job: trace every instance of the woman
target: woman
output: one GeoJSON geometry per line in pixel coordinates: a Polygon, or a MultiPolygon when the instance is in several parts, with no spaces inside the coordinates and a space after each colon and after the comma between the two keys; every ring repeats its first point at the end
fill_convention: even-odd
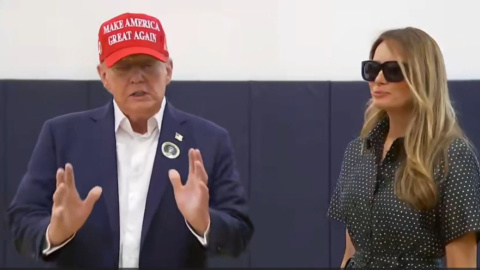
{"type": "Polygon", "coordinates": [[[446,267],[477,268],[476,257],[477,233],[480,229],[480,203],[479,166],[473,149],[458,124],[449,96],[443,56],[436,42],[426,32],[413,28],[385,31],[374,43],[371,49],[369,61],[362,62],[362,78],[369,82],[371,97],[360,136],[347,146],[338,182],[331,201],[329,216],[346,224],[346,248],[341,267],[391,267],[396,268],[443,267],[442,258],[446,258],[446,267]]]}

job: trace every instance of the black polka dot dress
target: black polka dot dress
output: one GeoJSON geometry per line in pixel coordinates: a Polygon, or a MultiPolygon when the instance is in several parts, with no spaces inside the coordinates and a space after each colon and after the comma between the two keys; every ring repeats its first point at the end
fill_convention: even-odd
{"type": "Polygon", "coordinates": [[[443,164],[439,164],[435,170],[435,178],[438,184],[440,195],[440,201],[434,209],[427,211],[419,211],[398,200],[394,193],[394,176],[404,153],[402,146],[403,142],[401,138],[394,141],[385,158],[381,161],[384,141],[388,132],[388,118],[384,118],[375,128],[366,140],[358,138],[348,144],[344,157],[339,178],[334,191],[328,213],[329,217],[345,223],[356,251],[348,267],[371,268],[428,268],[445,267],[441,260],[445,255],[445,247],[447,243],[467,233],[480,231],[480,187],[479,166],[475,155],[463,140],[457,139],[451,144],[448,154],[449,172],[447,177],[442,177],[443,164]]]}

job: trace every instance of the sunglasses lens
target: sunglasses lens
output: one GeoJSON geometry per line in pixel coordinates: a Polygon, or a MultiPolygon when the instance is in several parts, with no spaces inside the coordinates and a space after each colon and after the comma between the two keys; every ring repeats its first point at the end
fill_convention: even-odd
{"type": "Polygon", "coordinates": [[[404,77],[401,69],[398,63],[396,62],[386,62],[388,63],[384,63],[383,73],[385,77],[386,80],[390,82],[399,82],[404,80],[404,77]]]}
{"type": "Polygon", "coordinates": [[[400,82],[404,80],[404,77],[399,64],[395,61],[384,62],[383,64],[378,62],[372,61],[363,61],[362,64],[362,77],[365,81],[374,82],[377,77],[379,73],[383,70],[383,75],[388,82],[400,82]]]}
{"type": "Polygon", "coordinates": [[[381,65],[382,64],[371,61],[366,61],[362,62],[362,78],[366,81],[374,81],[378,75],[381,69],[381,65]]]}

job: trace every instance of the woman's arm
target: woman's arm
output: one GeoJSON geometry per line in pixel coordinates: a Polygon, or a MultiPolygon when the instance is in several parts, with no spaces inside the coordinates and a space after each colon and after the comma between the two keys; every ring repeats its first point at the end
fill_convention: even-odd
{"type": "Polygon", "coordinates": [[[448,155],[448,174],[444,181],[440,181],[441,200],[439,217],[441,230],[441,235],[444,242],[446,254],[446,263],[448,268],[477,268],[477,245],[478,241],[476,236],[480,231],[480,166],[477,158],[472,148],[462,140],[455,140],[450,147],[448,155]]]}
{"type": "Polygon", "coordinates": [[[446,245],[446,256],[447,268],[477,268],[477,241],[475,233],[469,233],[452,241],[446,245]]]}
{"type": "Polygon", "coordinates": [[[354,255],[355,251],[355,249],[352,242],[348,232],[348,230],[346,230],[346,237],[345,235],[346,240],[345,251],[343,260],[341,266],[341,268],[344,268],[347,261],[354,255]]]}

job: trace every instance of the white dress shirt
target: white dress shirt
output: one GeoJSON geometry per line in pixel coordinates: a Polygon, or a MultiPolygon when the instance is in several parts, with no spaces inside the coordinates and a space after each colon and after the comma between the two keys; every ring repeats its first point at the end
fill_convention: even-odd
{"type": "MultiPolygon", "coordinates": [[[[138,268],[139,264],[139,256],[140,244],[143,220],[147,195],[161,129],[165,106],[166,102],[166,98],[164,98],[160,111],[148,120],[148,129],[145,134],[141,134],[134,132],[128,119],[121,111],[114,100],[115,125],[118,177],[118,184],[120,219],[120,235],[119,268],[138,268]]],[[[46,248],[42,251],[46,255],[50,254],[67,244],[76,235],[74,235],[61,245],[52,248],[47,238],[46,248]]],[[[205,247],[207,244],[207,235],[209,231],[210,224],[205,234],[203,237],[196,234],[185,220],[187,226],[190,230],[205,247]]],[[[168,171],[171,168],[163,168],[168,171]]]]}

